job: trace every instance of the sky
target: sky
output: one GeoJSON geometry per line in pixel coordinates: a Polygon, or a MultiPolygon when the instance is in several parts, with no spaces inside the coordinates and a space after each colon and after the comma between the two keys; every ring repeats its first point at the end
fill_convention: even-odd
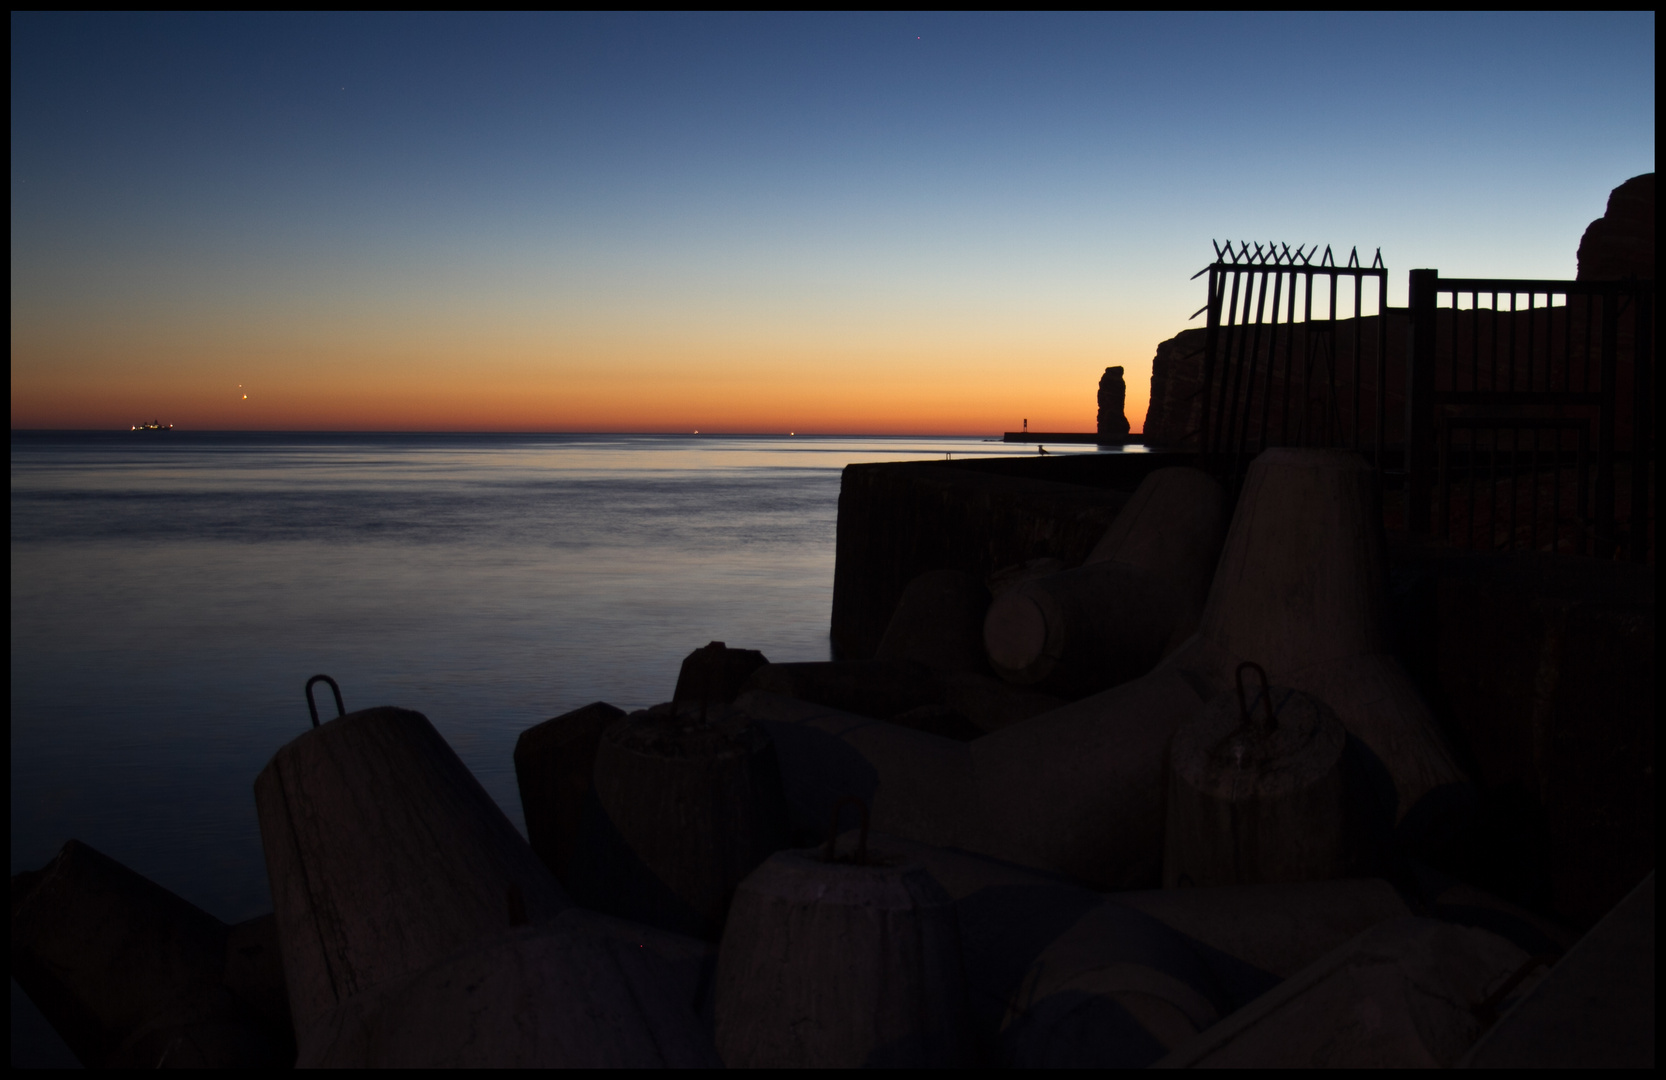
{"type": "Polygon", "coordinates": [[[1140,429],[1157,343],[1194,324],[1215,239],[1382,249],[1393,304],[1404,304],[1407,269],[1431,266],[1448,275],[1573,278],[1579,237],[1621,181],[1654,168],[1654,15],[1648,14],[1246,14],[374,15],[12,14],[12,424],[14,428],[121,428],[153,418],[191,429],[805,432],[955,434],[1094,430],[1097,379],[1107,365],[1126,368],[1129,420],[1140,429]]]}

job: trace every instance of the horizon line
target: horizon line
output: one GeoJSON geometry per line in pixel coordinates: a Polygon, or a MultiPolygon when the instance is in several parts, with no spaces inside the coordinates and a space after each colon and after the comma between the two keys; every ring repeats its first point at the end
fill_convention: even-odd
{"type": "MultiPolygon", "coordinates": [[[[263,434],[286,435],[314,434],[397,435],[522,435],[713,437],[727,437],[930,438],[1001,438],[1007,432],[983,433],[954,432],[950,433],[846,432],[792,431],[603,431],[468,429],[353,429],[347,428],[285,429],[190,429],[171,427],[163,431],[185,434],[263,434]]],[[[13,426],[10,433],[65,434],[141,434],[133,428],[34,428],[13,426]]],[[[1029,432],[1032,434],[1098,434],[1091,432],[1029,432]]],[[[1144,432],[1130,432],[1131,436],[1144,432]]]]}

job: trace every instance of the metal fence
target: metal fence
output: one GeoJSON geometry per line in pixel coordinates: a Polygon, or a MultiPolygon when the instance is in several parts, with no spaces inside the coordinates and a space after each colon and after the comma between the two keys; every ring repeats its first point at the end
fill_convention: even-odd
{"type": "Polygon", "coordinates": [[[1653,281],[1441,279],[1437,270],[1412,270],[1409,279],[1410,348],[1406,374],[1405,527],[1413,533],[1431,534],[1459,546],[1487,550],[1518,548],[1641,560],[1653,549],[1653,281]]]}
{"type": "Polygon", "coordinates": [[[1208,313],[1202,370],[1200,442],[1203,464],[1235,488],[1250,459],[1268,446],[1347,447],[1367,452],[1380,470],[1384,457],[1387,345],[1387,272],[1378,249],[1370,267],[1360,266],[1356,247],[1344,267],[1335,265],[1330,246],[1315,260],[1319,247],[1291,249],[1288,244],[1216,244],[1216,261],[1195,276],[1208,273],[1207,303],[1197,314],[1208,313]]]}

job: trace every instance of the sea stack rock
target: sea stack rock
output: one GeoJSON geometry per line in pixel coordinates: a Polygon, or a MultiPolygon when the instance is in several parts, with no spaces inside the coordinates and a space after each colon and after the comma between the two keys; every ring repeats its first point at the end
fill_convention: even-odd
{"type": "Polygon", "coordinates": [[[768,734],[738,710],[721,704],[699,709],[664,705],[630,715],[603,731],[595,765],[593,795],[587,806],[567,878],[576,898],[592,909],[713,941],[720,935],[735,886],[772,852],[788,845],[788,815],[774,746],[768,734]]]}
{"type": "Polygon", "coordinates": [[[1603,217],[1590,222],[1581,240],[1577,254],[1578,280],[1653,279],[1655,275],[1655,174],[1648,173],[1631,178],[1611,191],[1603,217]]]}
{"type": "Polygon", "coordinates": [[[1126,391],[1123,366],[1107,367],[1101,378],[1098,390],[1098,406],[1097,433],[1102,436],[1125,437],[1130,433],[1130,425],[1124,414],[1126,391]]]}

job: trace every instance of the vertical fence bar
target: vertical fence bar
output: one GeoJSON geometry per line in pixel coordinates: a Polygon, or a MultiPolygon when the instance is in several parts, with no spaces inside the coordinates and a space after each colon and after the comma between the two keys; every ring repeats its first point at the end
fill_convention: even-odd
{"type": "MultiPolygon", "coordinates": [[[[1283,271],[1274,271],[1274,293],[1271,308],[1271,319],[1267,352],[1267,361],[1262,412],[1257,453],[1265,450],[1269,442],[1270,410],[1273,394],[1273,384],[1279,325],[1278,312],[1284,278],[1283,271]]],[[[1284,434],[1280,431],[1281,441],[1284,434]]]]}
{"type": "Polygon", "coordinates": [[[1527,365],[1525,389],[1530,392],[1534,389],[1534,376],[1535,340],[1537,314],[1535,309],[1536,293],[1528,293],[1527,323],[1527,365]]]}
{"type": "Polygon", "coordinates": [[[1280,436],[1286,445],[1293,444],[1289,419],[1290,396],[1294,379],[1293,368],[1293,355],[1296,326],[1295,314],[1297,295],[1297,272],[1293,267],[1290,273],[1290,288],[1287,300],[1284,376],[1280,423],[1280,436]]]}
{"type": "Polygon", "coordinates": [[[1363,283],[1362,276],[1358,273],[1352,274],[1354,287],[1353,382],[1353,419],[1352,448],[1357,451],[1361,448],[1361,411],[1362,335],[1363,329],[1361,303],[1363,283]]]}
{"type": "Polygon", "coordinates": [[[1385,467],[1386,406],[1386,359],[1388,335],[1387,274],[1385,270],[1378,273],[1378,338],[1376,356],[1376,431],[1373,464],[1380,485],[1385,467]]]}
{"type": "Polygon", "coordinates": [[[1531,470],[1532,488],[1530,506],[1531,520],[1529,542],[1529,550],[1537,552],[1538,548],[1537,539],[1539,519],[1541,478],[1540,457],[1541,429],[1536,427],[1533,430],[1533,443],[1531,455],[1531,470]]]}
{"type": "Polygon", "coordinates": [[[1655,456],[1652,443],[1652,371],[1654,364],[1652,337],[1652,288],[1636,287],[1632,293],[1635,323],[1633,354],[1633,416],[1631,458],[1630,523],[1627,557],[1633,561],[1644,561],[1647,557],[1649,542],[1648,495],[1653,489],[1651,472],[1655,456]]]}
{"type": "Polygon", "coordinates": [[[1553,466],[1551,470],[1551,542],[1551,555],[1561,555],[1561,459],[1563,455],[1561,448],[1561,434],[1564,428],[1556,428],[1556,451],[1551,459],[1553,466]]]}
{"type": "Polygon", "coordinates": [[[1496,392],[1499,388],[1498,367],[1500,336],[1500,329],[1498,303],[1498,293],[1495,289],[1491,294],[1490,321],[1490,347],[1489,351],[1490,361],[1489,390],[1496,392]]]}
{"type": "Polygon", "coordinates": [[[1599,409],[1597,476],[1596,480],[1595,553],[1599,558],[1611,558],[1614,553],[1614,476],[1616,392],[1618,336],[1618,286],[1603,290],[1603,314],[1601,330],[1600,377],[1601,402],[1599,409]]]}
{"type": "Polygon", "coordinates": [[[1579,471],[1579,486],[1576,492],[1579,502],[1579,512],[1574,515],[1579,523],[1579,547],[1574,548],[1574,555],[1583,555],[1589,550],[1591,537],[1591,484],[1588,479],[1591,468],[1591,427],[1589,423],[1579,430],[1579,458],[1573,458],[1579,471]]]}
{"type": "Polygon", "coordinates": [[[1409,534],[1427,534],[1429,530],[1430,464],[1432,436],[1436,317],[1435,304],[1440,273],[1432,269],[1410,270],[1408,287],[1409,327],[1405,394],[1406,408],[1404,459],[1405,479],[1405,527],[1409,534]]]}
{"type": "Polygon", "coordinates": [[[1235,477],[1249,434],[1248,427],[1252,409],[1255,378],[1259,358],[1261,334],[1266,305],[1269,273],[1264,270],[1259,273],[1259,289],[1256,293],[1255,321],[1249,323],[1248,310],[1248,297],[1246,296],[1247,356],[1240,366],[1243,390],[1241,398],[1242,412],[1239,412],[1240,402],[1237,378],[1234,383],[1232,439],[1233,453],[1231,468],[1235,477]]]}
{"type": "Polygon", "coordinates": [[[1336,340],[1338,273],[1333,268],[1329,273],[1329,302],[1326,339],[1328,346],[1327,366],[1326,425],[1326,445],[1337,446],[1339,423],[1336,380],[1337,357],[1336,352],[1336,340]]]}
{"type": "Polygon", "coordinates": [[[1516,546],[1518,531],[1518,511],[1520,500],[1520,439],[1522,428],[1518,426],[1512,429],[1512,443],[1509,462],[1510,497],[1509,531],[1506,547],[1512,548],[1516,546]]]}
{"type": "Polygon", "coordinates": [[[1217,374],[1218,391],[1215,400],[1215,409],[1211,439],[1211,455],[1217,457],[1223,452],[1222,438],[1229,397],[1229,385],[1236,341],[1239,335],[1237,326],[1239,293],[1243,275],[1239,270],[1233,270],[1231,292],[1227,307],[1227,323],[1225,337],[1221,351],[1221,366],[1217,374]]]}
{"type": "Polygon", "coordinates": [[[1302,339],[1302,353],[1303,365],[1300,420],[1301,446],[1312,446],[1311,422],[1311,395],[1313,352],[1312,330],[1314,323],[1312,307],[1314,271],[1308,270],[1305,274],[1304,317],[1302,339]]]}
{"type": "Polygon", "coordinates": [[[1216,356],[1220,333],[1220,309],[1221,287],[1219,261],[1209,268],[1207,298],[1206,333],[1202,376],[1200,392],[1198,443],[1200,453],[1206,461],[1209,452],[1208,433],[1210,418],[1210,396],[1216,356]]]}

